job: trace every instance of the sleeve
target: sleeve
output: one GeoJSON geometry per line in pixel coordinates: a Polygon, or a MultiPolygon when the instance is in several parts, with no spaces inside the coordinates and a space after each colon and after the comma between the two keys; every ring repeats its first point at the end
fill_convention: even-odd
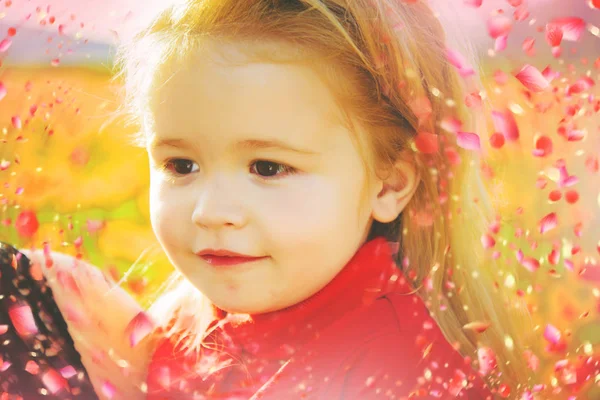
{"type": "Polygon", "coordinates": [[[11,246],[0,242],[0,340],[0,391],[9,398],[33,400],[38,399],[97,399],[88,375],[75,348],[66,323],[54,299],[53,293],[42,274],[36,272],[28,258],[11,246]]]}

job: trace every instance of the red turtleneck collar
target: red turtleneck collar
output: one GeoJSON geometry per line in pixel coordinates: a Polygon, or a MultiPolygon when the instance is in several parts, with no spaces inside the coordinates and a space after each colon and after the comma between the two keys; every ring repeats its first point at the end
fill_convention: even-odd
{"type": "Polygon", "coordinates": [[[378,237],[363,244],[343,269],[321,290],[307,299],[288,308],[268,313],[253,315],[231,315],[221,312],[225,321],[230,320],[224,327],[224,331],[232,338],[234,343],[238,343],[251,353],[264,358],[284,358],[293,354],[293,349],[297,349],[336,319],[340,318],[347,312],[370,303],[378,297],[397,289],[400,282],[404,282],[393,259],[394,246],[382,237],[378,237]]]}

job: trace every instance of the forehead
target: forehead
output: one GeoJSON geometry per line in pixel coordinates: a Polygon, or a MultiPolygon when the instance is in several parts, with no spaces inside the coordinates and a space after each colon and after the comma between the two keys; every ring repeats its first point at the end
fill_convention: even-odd
{"type": "Polygon", "coordinates": [[[207,41],[198,46],[187,58],[166,63],[155,74],[155,81],[149,93],[148,109],[144,118],[145,129],[152,135],[186,137],[191,135],[216,138],[244,136],[269,138],[294,137],[321,142],[328,140],[323,133],[333,126],[343,125],[343,114],[333,93],[315,70],[301,63],[265,61],[252,56],[252,49],[236,43],[207,41]]]}

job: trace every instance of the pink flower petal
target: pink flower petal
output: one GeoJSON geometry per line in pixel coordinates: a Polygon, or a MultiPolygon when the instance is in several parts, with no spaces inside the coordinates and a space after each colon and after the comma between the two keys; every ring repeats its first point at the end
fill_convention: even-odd
{"type": "Polygon", "coordinates": [[[487,26],[489,35],[494,39],[495,39],[501,36],[507,36],[510,31],[511,31],[512,27],[512,22],[510,18],[505,15],[499,15],[494,17],[489,18],[487,22],[487,26]]]}
{"type": "Polygon", "coordinates": [[[524,355],[527,361],[528,365],[528,366],[532,371],[536,371],[540,365],[540,361],[538,357],[530,350],[524,350],[524,355]]]}
{"type": "Polygon", "coordinates": [[[535,272],[539,269],[540,265],[539,261],[537,259],[530,257],[524,257],[521,261],[521,265],[529,271],[533,273],[535,272]]]}
{"type": "Polygon", "coordinates": [[[3,82],[0,82],[0,100],[2,100],[7,94],[7,90],[3,82]]]}
{"type": "Polygon", "coordinates": [[[540,92],[546,89],[549,85],[549,83],[538,69],[530,65],[526,65],[514,76],[527,88],[535,92],[540,92]]]}
{"type": "Polygon", "coordinates": [[[55,394],[59,392],[64,389],[68,389],[68,384],[65,378],[64,378],[54,369],[49,369],[42,377],[42,381],[46,387],[50,392],[50,393],[55,394]]]}
{"type": "Polygon", "coordinates": [[[519,139],[519,130],[513,115],[508,109],[504,112],[496,111],[492,111],[492,117],[496,132],[497,131],[502,133],[507,141],[515,141],[519,139]]]}
{"type": "Polygon", "coordinates": [[[481,241],[484,248],[487,249],[494,247],[496,243],[495,239],[490,235],[489,234],[485,234],[481,237],[481,241]]]}
{"type": "Polygon", "coordinates": [[[9,49],[12,43],[13,42],[9,39],[2,39],[4,40],[0,41],[0,53],[5,52],[9,49]]]}
{"type": "Polygon", "coordinates": [[[553,229],[557,226],[557,217],[556,213],[552,212],[543,217],[540,221],[539,226],[539,231],[542,235],[543,234],[553,229]]]}
{"type": "Polygon", "coordinates": [[[553,144],[552,139],[545,135],[541,135],[535,139],[535,145],[534,156],[541,157],[545,157],[551,154],[553,150],[553,144]]]}
{"type": "Polygon", "coordinates": [[[481,6],[484,0],[464,0],[464,4],[471,7],[476,8],[482,7],[481,6]]]}
{"type": "Polygon", "coordinates": [[[463,326],[463,329],[467,330],[471,330],[477,333],[482,333],[486,331],[491,325],[489,322],[475,321],[474,322],[468,323],[463,326]]]}
{"type": "Polygon", "coordinates": [[[425,96],[420,96],[411,101],[410,105],[409,105],[414,114],[418,118],[418,122],[419,126],[423,125],[427,120],[430,116],[432,112],[432,106],[430,100],[425,96]]]}
{"type": "Polygon", "coordinates": [[[549,263],[552,265],[557,265],[560,257],[560,253],[555,249],[553,249],[549,255],[548,258],[549,263]]]}
{"type": "Polygon", "coordinates": [[[130,322],[126,328],[125,332],[129,337],[130,346],[133,348],[142,340],[151,333],[154,328],[154,324],[153,322],[146,313],[142,311],[135,316],[130,322]]]}
{"type": "Polygon", "coordinates": [[[479,373],[483,376],[487,376],[491,372],[497,367],[497,361],[496,356],[494,352],[491,348],[487,347],[478,348],[477,353],[479,364],[479,373]]]}
{"type": "Polygon", "coordinates": [[[19,116],[15,116],[11,117],[11,122],[14,128],[16,129],[20,129],[22,128],[22,124],[21,120],[19,116]]]}
{"type": "Polygon", "coordinates": [[[454,50],[447,48],[446,51],[446,56],[449,62],[459,70],[461,76],[465,77],[474,74],[474,70],[466,61],[462,55],[458,52],[454,50]]]}
{"type": "Polygon", "coordinates": [[[545,328],[544,334],[544,338],[549,342],[554,345],[558,344],[561,338],[561,333],[557,328],[550,324],[547,324],[545,328]]]}
{"type": "Polygon", "coordinates": [[[497,53],[498,52],[505,50],[507,46],[508,35],[503,35],[501,36],[500,36],[495,39],[494,49],[497,53]]]}
{"type": "Polygon", "coordinates": [[[563,38],[563,32],[561,28],[559,26],[551,24],[547,24],[546,26],[546,30],[545,35],[546,40],[551,47],[554,47],[559,46],[563,38]]]}
{"type": "Polygon", "coordinates": [[[442,129],[450,133],[454,133],[455,134],[459,132],[457,131],[460,131],[462,127],[462,122],[459,120],[451,117],[447,117],[442,120],[440,125],[442,129]]]}
{"type": "Polygon", "coordinates": [[[474,133],[464,132],[457,132],[457,145],[462,148],[469,150],[479,151],[481,147],[480,143],[480,139],[478,135],[474,133]]]}
{"type": "Polygon", "coordinates": [[[563,33],[563,40],[570,41],[578,41],[585,28],[586,24],[584,20],[580,18],[576,17],[565,17],[563,18],[557,18],[550,21],[548,25],[555,25],[561,29],[563,33]]]}
{"type": "Polygon", "coordinates": [[[72,365],[68,365],[64,367],[59,371],[62,376],[66,379],[69,379],[74,376],[77,375],[77,371],[75,369],[72,365]]]}
{"type": "Polygon", "coordinates": [[[110,399],[114,398],[117,393],[116,389],[112,383],[108,381],[105,381],[102,385],[101,390],[102,394],[107,398],[110,399]]]}
{"type": "Polygon", "coordinates": [[[588,90],[594,86],[595,84],[594,80],[588,77],[584,77],[579,79],[572,85],[568,86],[566,91],[569,96],[576,94],[582,93],[588,90]]]}
{"type": "Polygon", "coordinates": [[[556,78],[560,76],[560,72],[556,71],[553,71],[550,66],[547,66],[542,72],[542,74],[546,80],[550,83],[556,78]]]}
{"type": "Polygon", "coordinates": [[[25,368],[25,370],[29,373],[33,375],[37,375],[39,372],[39,366],[35,361],[31,360],[29,360],[26,365],[25,368]]]}
{"type": "Polygon", "coordinates": [[[585,131],[577,130],[569,130],[567,134],[567,140],[571,142],[577,141],[581,141],[585,136],[585,131]]]}
{"type": "Polygon", "coordinates": [[[29,336],[34,335],[39,332],[31,309],[28,305],[24,304],[22,305],[13,305],[9,306],[9,316],[12,322],[15,329],[20,336],[25,337],[29,336]]]}
{"type": "Polygon", "coordinates": [[[433,154],[439,152],[439,140],[438,135],[427,132],[422,131],[417,134],[415,138],[415,144],[419,152],[426,154],[433,154]]]}

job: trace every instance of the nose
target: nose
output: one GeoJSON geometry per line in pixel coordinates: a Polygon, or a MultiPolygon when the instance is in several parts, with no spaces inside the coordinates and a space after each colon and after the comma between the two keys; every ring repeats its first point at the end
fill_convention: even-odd
{"type": "Polygon", "coordinates": [[[235,186],[231,179],[220,176],[208,181],[202,186],[201,193],[196,203],[192,216],[193,223],[200,227],[207,229],[218,229],[226,226],[238,228],[243,226],[246,222],[246,218],[242,209],[239,203],[240,194],[236,193],[235,186]]]}

